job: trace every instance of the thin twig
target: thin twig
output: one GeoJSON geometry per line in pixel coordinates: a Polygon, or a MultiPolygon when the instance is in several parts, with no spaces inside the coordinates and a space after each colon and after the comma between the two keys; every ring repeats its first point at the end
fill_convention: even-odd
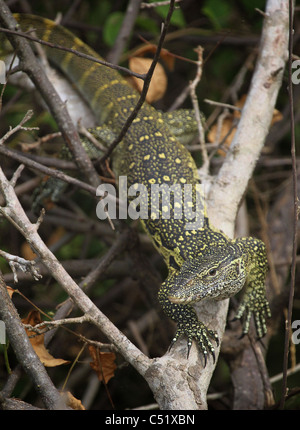
{"type": "MultiPolygon", "coordinates": [[[[257,54],[254,50],[246,59],[240,70],[238,72],[233,81],[231,86],[227,89],[222,97],[221,101],[224,102],[230,99],[235,103],[238,99],[238,93],[244,82],[246,73],[250,70],[253,63],[254,59],[257,54]]],[[[215,121],[221,111],[221,107],[217,107],[209,116],[206,121],[206,126],[209,128],[215,121]]]]}
{"type": "Polygon", "coordinates": [[[170,5],[169,9],[168,14],[163,25],[160,37],[154,57],[150,67],[145,78],[143,88],[138,101],[134,109],[128,118],[123,126],[121,131],[117,137],[112,143],[109,147],[106,153],[100,160],[101,165],[110,156],[113,151],[122,140],[133,121],[137,116],[142,106],[145,101],[148,90],[152,77],[155,67],[159,59],[160,54],[165,37],[166,36],[171,17],[174,9],[175,0],[170,0],[170,5]]]}
{"type": "Polygon", "coordinates": [[[45,46],[52,49],[58,49],[66,52],[71,53],[79,57],[102,65],[118,71],[123,72],[128,75],[131,75],[137,78],[144,80],[146,76],[145,74],[141,74],[134,72],[129,69],[125,67],[114,64],[88,54],[82,53],[74,49],[50,42],[48,42],[33,36],[25,32],[18,31],[4,28],[0,26],[0,32],[12,35],[21,37],[45,46]]]}
{"type": "Polygon", "coordinates": [[[49,168],[25,156],[18,152],[8,148],[4,145],[0,145],[0,154],[7,156],[25,165],[31,169],[37,170],[45,174],[64,181],[71,184],[78,186],[91,194],[95,197],[96,195],[96,188],[84,182],[70,176],[69,176],[58,170],[49,168]]]}
{"type": "Polygon", "coordinates": [[[21,164],[14,173],[12,179],[11,178],[10,182],[13,187],[15,187],[17,182],[20,177],[23,170],[25,166],[22,164],[21,164]]]}
{"type": "Polygon", "coordinates": [[[288,366],[289,344],[291,329],[291,324],[292,314],[295,283],[296,259],[297,253],[297,233],[298,211],[297,182],[297,169],[296,158],[295,135],[294,106],[293,94],[292,71],[293,33],[293,1],[289,0],[289,59],[288,63],[289,83],[288,87],[291,131],[291,147],[292,167],[293,189],[294,208],[293,217],[293,244],[292,259],[291,274],[290,287],[287,318],[285,322],[285,338],[283,364],[283,378],[282,391],[280,403],[280,408],[283,409],[287,393],[287,372],[288,366]]]}
{"type": "Polygon", "coordinates": [[[30,261],[24,259],[24,258],[10,254],[4,251],[0,250],[0,256],[7,260],[12,270],[14,278],[14,282],[18,283],[17,270],[20,270],[25,273],[27,272],[31,274],[35,280],[39,280],[42,276],[36,267],[35,262],[30,260],[30,261]]]}
{"type": "Polygon", "coordinates": [[[199,136],[199,140],[201,149],[202,157],[202,165],[201,169],[205,175],[208,173],[209,162],[208,161],[208,157],[205,145],[205,139],[203,127],[201,119],[201,115],[197,98],[196,93],[196,88],[201,79],[202,74],[203,58],[203,48],[199,45],[195,50],[198,56],[197,67],[196,75],[193,81],[190,82],[189,87],[190,94],[194,110],[195,117],[197,124],[199,136]]]}
{"type": "MultiPolygon", "coordinates": [[[[294,374],[298,372],[300,372],[300,363],[298,363],[295,367],[291,368],[290,367],[287,371],[287,376],[293,375],[294,374]]],[[[283,379],[283,373],[279,373],[271,377],[270,380],[271,383],[274,384],[282,379],[283,379]]]]}
{"type": "Polygon", "coordinates": [[[33,332],[39,334],[43,334],[49,330],[56,328],[59,326],[69,324],[81,324],[89,321],[89,317],[86,315],[80,316],[82,317],[66,318],[62,319],[53,321],[44,321],[40,323],[33,326],[29,324],[23,324],[24,328],[28,329],[33,332]]]}
{"type": "MultiPolygon", "coordinates": [[[[86,191],[90,194],[95,198],[96,196],[97,188],[82,181],[66,174],[61,171],[56,169],[52,169],[42,164],[37,162],[30,158],[25,156],[18,152],[8,148],[4,145],[0,145],[0,154],[4,155],[16,160],[31,169],[40,171],[46,175],[53,177],[66,182],[70,184],[78,187],[86,191]]],[[[108,194],[107,198],[112,200],[113,204],[120,202],[117,198],[112,195],[108,194]]],[[[102,192],[100,188],[99,190],[100,194],[102,192]]],[[[103,190],[103,198],[105,194],[103,190]]]]}
{"type": "Polygon", "coordinates": [[[18,131],[23,130],[38,130],[38,128],[36,127],[23,127],[23,123],[24,124],[33,116],[33,112],[32,110],[28,110],[24,117],[16,127],[10,129],[0,140],[0,145],[4,145],[2,144],[12,135],[18,131]]]}
{"type": "Polygon", "coordinates": [[[101,151],[104,152],[105,150],[105,148],[95,136],[85,127],[81,124],[81,121],[79,121],[78,124],[78,130],[80,134],[85,136],[88,140],[92,142],[93,145],[101,151]]]}
{"type": "MultiPolygon", "coordinates": [[[[101,183],[96,171],[90,159],[82,146],[78,133],[71,119],[66,107],[53,87],[42,67],[38,62],[28,42],[28,41],[13,34],[8,34],[9,39],[16,51],[19,58],[22,69],[30,78],[38,90],[43,96],[61,131],[65,141],[71,152],[78,167],[92,185],[97,186],[101,183]]],[[[0,0],[0,22],[10,30],[14,31],[17,24],[6,4],[0,0]]]]}
{"type": "Polygon", "coordinates": [[[202,100],[206,103],[220,107],[226,108],[240,112],[242,111],[242,109],[236,106],[226,103],[218,102],[213,100],[207,99],[202,100]]]}
{"type": "Polygon", "coordinates": [[[7,288],[4,282],[1,272],[0,273],[0,318],[4,322],[9,339],[18,360],[22,364],[23,368],[34,384],[36,390],[40,395],[46,407],[50,409],[66,409],[66,406],[58,391],[51,380],[40,360],[33,349],[21,321],[18,313],[7,292],[7,288]]]}
{"type": "Polygon", "coordinates": [[[139,12],[141,0],[130,0],[128,3],[122,25],[116,40],[113,48],[109,54],[107,58],[111,63],[116,64],[118,63],[121,55],[127,43],[131,33],[136,20],[136,18],[139,12]]]}
{"type": "MultiPolygon", "coordinates": [[[[95,264],[93,269],[90,271],[88,273],[80,283],[78,287],[82,288],[86,293],[90,287],[94,284],[107,269],[120,253],[128,246],[129,240],[129,236],[130,230],[126,229],[118,238],[104,256],[95,264]]],[[[60,319],[66,317],[71,311],[74,305],[72,300],[69,298],[62,304],[60,306],[54,318],[60,319]]],[[[48,344],[56,332],[53,331],[47,335],[45,339],[45,344],[48,344]]]]}
{"type": "MultiPolygon", "coordinates": [[[[141,9],[148,9],[157,7],[162,6],[168,5],[170,4],[170,0],[165,0],[163,1],[159,1],[151,3],[141,3],[141,9]]],[[[178,3],[182,1],[183,0],[175,0],[175,3],[178,3]]]]}

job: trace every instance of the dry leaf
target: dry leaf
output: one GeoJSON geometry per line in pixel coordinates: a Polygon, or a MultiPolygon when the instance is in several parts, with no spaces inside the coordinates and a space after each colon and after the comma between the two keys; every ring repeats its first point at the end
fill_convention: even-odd
{"type": "Polygon", "coordinates": [[[58,226],[53,232],[48,239],[46,243],[48,247],[49,247],[55,244],[56,243],[66,234],[66,230],[61,226],[58,226]]]}
{"type": "MultiPolygon", "coordinates": [[[[233,125],[234,120],[241,117],[241,111],[235,110],[232,114],[228,115],[223,122],[218,141],[221,142],[226,136],[226,138],[223,144],[228,149],[235,135],[236,129],[233,125]]],[[[214,124],[208,134],[208,142],[216,142],[217,135],[218,131],[218,124],[214,124]]],[[[273,114],[271,125],[281,120],[282,120],[282,114],[276,109],[274,109],[273,114]]],[[[247,95],[243,95],[237,102],[235,106],[242,109],[246,101],[247,95]]],[[[219,155],[225,156],[226,152],[221,149],[217,151],[219,155]]]]}
{"type": "Polygon", "coordinates": [[[65,392],[61,393],[62,396],[66,403],[66,405],[70,407],[75,410],[85,410],[85,408],[82,404],[80,400],[76,399],[69,391],[67,392],[65,392]]]}
{"type": "Polygon", "coordinates": [[[34,260],[37,256],[32,250],[28,242],[24,242],[21,246],[21,256],[25,259],[29,261],[30,261],[34,260]]]}
{"type": "MultiPolygon", "coordinates": [[[[58,226],[50,236],[48,239],[46,243],[48,247],[52,246],[62,238],[66,232],[64,228],[60,226],[58,226]]],[[[29,261],[34,260],[37,256],[32,250],[28,242],[24,242],[21,247],[21,256],[24,258],[29,261]]]]}
{"type": "MultiPolygon", "coordinates": [[[[45,347],[44,342],[44,334],[38,335],[29,329],[25,329],[26,331],[32,346],[34,350],[43,364],[47,367],[53,367],[68,363],[70,362],[62,359],[57,359],[50,355],[45,347]]],[[[34,326],[42,322],[40,314],[37,310],[33,310],[29,312],[26,318],[22,319],[23,324],[29,324],[34,326]]]]}
{"type": "MultiPolygon", "coordinates": [[[[167,86],[167,78],[164,70],[161,64],[157,63],[150,83],[146,98],[147,103],[152,103],[162,98],[166,90],[167,86]]],[[[148,58],[132,57],[129,61],[129,68],[134,72],[141,74],[147,73],[150,67],[152,60],[148,58]]],[[[140,92],[142,91],[144,81],[132,76],[130,80],[133,86],[140,92]]]]}
{"type": "MultiPolygon", "coordinates": [[[[175,56],[172,54],[166,49],[162,48],[160,54],[160,58],[171,72],[174,68],[175,60],[175,56]]],[[[134,52],[131,57],[144,57],[147,53],[155,54],[157,49],[157,46],[153,44],[149,43],[147,44],[146,44],[134,51],[134,52]]]]}
{"type": "Polygon", "coordinates": [[[115,361],[116,357],[114,353],[108,352],[102,352],[97,348],[91,345],[88,348],[91,356],[93,360],[90,364],[91,368],[95,371],[100,381],[104,380],[105,384],[114,376],[114,372],[117,367],[114,361],[115,361]]]}
{"type": "MultiPolygon", "coordinates": [[[[222,141],[224,146],[227,148],[229,147],[235,134],[236,129],[234,127],[233,129],[233,124],[234,116],[230,114],[230,117],[226,118],[222,123],[222,127],[220,133],[218,130],[218,125],[216,124],[212,126],[208,134],[208,141],[211,142],[216,142],[216,141],[218,137],[218,143],[222,141]],[[219,133],[219,135],[217,138],[217,133],[219,133]],[[223,140],[225,137],[226,136],[224,143],[223,140]]],[[[220,149],[219,148],[218,153],[218,154],[226,156],[226,152],[220,149]]]]}
{"type": "Polygon", "coordinates": [[[272,120],[271,122],[271,126],[275,123],[281,121],[283,118],[283,116],[281,112],[276,109],[274,109],[273,114],[272,120]]]}
{"type": "Polygon", "coordinates": [[[15,291],[14,289],[9,286],[5,286],[7,287],[7,291],[10,297],[11,299],[12,297],[12,296],[15,291]]]}

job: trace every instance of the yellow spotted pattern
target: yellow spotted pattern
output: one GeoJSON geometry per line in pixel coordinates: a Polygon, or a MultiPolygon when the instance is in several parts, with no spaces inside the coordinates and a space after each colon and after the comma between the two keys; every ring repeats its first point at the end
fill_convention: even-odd
{"type": "MultiPolygon", "coordinates": [[[[187,287],[193,284],[192,273],[197,280],[203,271],[209,270],[209,264],[214,263],[213,272],[221,278],[227,268],[228,254],[233,253],[233,269],[225,280],[225,285],[221,292],[221,282],[216,283],[213,293],[223,298],[230,296],[233,290],[234,279],[246,284],[244,299],[238,310],[237,318],[246,317],[242,332],[247,333],[251,315],[253,315],[259,336],[266,332],[266,318],[270,312],[265,298],[266,254],[264,243],[256,239],[250,238],[230,240],[221,232],[211,226],[207,217],[203,195],[196,187],[199,183],[196,166],[192,157],[184,145],[180,143],[177,136],[190,133],[189,124],[192,119],[187,113],[168,113],[165,117],[145,102],[138,115],[134,120],[122,142],[113,153],[113,166],[117,175],[127,176],[128,187],[134,184],[144,184],[150,197],[151,187],[155,184],[180,185],[183,198],[186,194],[185,185],[190,185],[193,192],[191,201],[187,205],[188,209],[196,211],[198,217],[201,222],[193,228],[187,229],[191,221],[184,210],[181,218],[177,219],[175,210],[178,209],[177,192],[165,203],[163,193],[158,208],[158,214],[150,209],[151,198],[148,199],[150,217],[142,222],[157,248],[164,258],[169,269],[169,275],[159,291],[159,298],[165,312],[179,324],[173,341],[182,335],[187,336],[189,349],[194,338],[206,358],[209,353],[214,354],[213,340],[217,340],[216,335],[198,320],[192,307],[188,304],[193,298],[187,287]],[[182,302],[170,302],[174,296],[181,298],[182,302]],[[170,211],[170,219],[165,219],[163,215],[170,211]],[[179,278],[183,281],[176,284],[179,278]]],[[[98,119],[97,135],[108,135],[110,139],[121,131],[123,125],[134,108],[139,96],[115,70],[60,50],[46,48],[47,55],[78,87],[86,101],[91,105],[98,119]]],[[[24,31],[34,27],[38,37],[55,44],[62,45],[101,59],[98,54],[68,31],[48,20],[38,17],[15,15],[24,31]]],[[[201,288],[196,282],[194,291],[209,289],[208,274],[201,288]]]]}

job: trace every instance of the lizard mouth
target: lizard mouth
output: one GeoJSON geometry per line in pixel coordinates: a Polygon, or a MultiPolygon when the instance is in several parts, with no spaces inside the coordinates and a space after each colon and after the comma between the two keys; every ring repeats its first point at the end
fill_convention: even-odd
{"type": "Polygon", "coordinates": [[[187,304],[192,302],[193,301],[193,297],[189,298],[188,298],[169,296],[168,298],[172,303],[177,304],[187,304]]]}
{"type": "Polygon", "coordinates": [[[216,285],[209,288],[208,288],[204,291],[199,292],[195,293],[191,292],[186,294],[182,296],[176,295],[176,291],[174,294],[169,294],[168,298],[172,303],[179,304],[191,304],[205,299],[206,298],[211,298],[215,297],[215,291],[218,291],[218,285],[216,285]]]}

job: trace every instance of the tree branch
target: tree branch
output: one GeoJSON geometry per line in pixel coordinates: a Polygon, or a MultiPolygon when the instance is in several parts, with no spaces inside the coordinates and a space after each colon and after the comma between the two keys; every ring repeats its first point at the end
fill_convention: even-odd
{"type": "Polygon", "coordinates": [[[283,73],[287,59],[288,35],[288,6],[286,0],[269,0],[267,3],[266,12],[259,51],[259,55],[248,95],[236,133],[227,156],[220,170],[215,183],[211,190],[208,203],[209,215],[213,225],[221,225],[222,230],[230,236],[233,237],[233,222],[242,197],[246,189],[252,174],[268,133],[278,93],[281,86],[283,73]],[[226,206],[222,203],[226,201],[226,206]]]}
{"type": "Polygon", "coordinates": [[[293,0],[289,0],[289,60],[288,64],[289,84],[288,90],[289,92],[289,100],[291,132],[291,145],[292,167],[293,191],[293,201],[294,205],[293,218],[293,246],[292,257],[291,276],[288,307],[288,314],[285,323],[285,342],[284,349],[283,372],[283,377],[282,392],[280,404],[281,409],[283,409],[287,394],[287,380],[288,362],[289,348],[292,318],[293,304],[295,285],[296,266],[297,248],[298,248],[297,237],[299,206],[297,191],[297,176],[296,153],[295,130],[294,106],[292,73],[293,51],[293,36],[294,30],[293,26],[294,2],[293,0]]]}
{"type": "Polygon", "coordinates": [[[15,226],[26,239],[32,249],[41,259],[52,275],[67,293],[78,307],[84,314],[89,316],[89,321],[103,331],[108,338],[120,351],[125,358],[140,372],[144,373],[149,366],[150,360],[145,356],[132,344],[128,340],[109,320],[94,304],[89,298],[72,279],[42,240],[38,233],[35,225],[31,224],[19,202],[12,186],[6,178],[0,167],[0,189],[5,197],[6,203],[5,207],[0,208],[2,215],[12,222],[15,226]]]}
{"type": "MultiPolygon", "coordinates": [[[[95,198],[97,192],[97,188],[82,181],[76,178],[70,176],[56,169],[52,169],[43,165],[44,164],[39,163],[17,151],[7,148],[4,144],[7,139],[13,134],[20,130],[28,129],[22,125],[30,118],[31,110],[25,115],[20,124],[8,131],[0,140],[0,154],[2,154],[16,160],[30,168],[34,170],[37,170],[47,175],[66,182],[72,185],[74,185],[88,192],[95,198]]],[[[120,201],[110,194],[106,197],[111,200],[115,203],[120,201]]],[[[104,196],[106,194],[99,189],[99,193],[104,196]]]]}
{"type": "Polygon", "coordinates": [[[128,4],[122,25],[112,51],[109,53],[108,58],[111,63],[117,64],[128,40],[138,14],[140,6],[141,0],[129,0],[128,4]]]}
{"type": "MultiPolygon", "coordinates": [[[[51,111],[61,131],[65,141],[71,152],[80,170],[93,186],[98,186],[100,182],[99,178],[91,161],[83,148],[77,131],[69,115],[65,105],[61,100],[45,73],[43,69],[36,59],[31,47],[25,39],[15,35],[10,34],[8,36],[17,53],[20,60],[20,66],[24,72],[28,74],[36,87],[43,96],[51,111]]],[[[0,0],[0,22],[10,30],[15,30],[17,23],[13,17],[9,9],[3,0],[0,0]]]]}
{"type": "Polygon", "coordinates": [[[113,151],[122,140],[133,121],[136,117],[142,106],[145,101],[148,90],[153,74],[154,70],[159,59],[160,53],[163,45],[175,4],[175,0],[170,0],[170,4],[168,13],[164,23],[162,29],[155,53],[152,62],[144,80],[144,82],[140,97],[134,109],[127,119],[121,130],[119,134],[116,138],[111,144],[104,155],[101,159],[101,164],[110,156],[113,151]]]}
{"type": "MultiPolygon", "coordinates": [[[[213,225],[225,232],[228,236],[233,237],[234,223],[238,208],[252,174],[268,133],[278,93],[281,86],[283,73],[287,59],[288,37],[288,2],[284,0],[268,0],[259,50],[259,55],[248,95],[236,133],[226,158],[209,193],[208,199],[208,214],[213,225]]],[[[250,344],[243,352],[240,363],[248,361],[246,357],[252,355],[252,348],[250,344]]],[[[211,311],[215,318],[219,321],[219,312],[214,312],[214,306],[211,311]]],[[[229,301],[224,301],[222,312],[227,306],[229,301]]],[[[264,407],[264,398],[262,404],[261,399],[258,408],[264,407]]],[[[243,389],[238,394],[243,395],[243,389]]]]}
{"type": "Polygon", "coordinates": [[[22,365],[25,371],[31,378],[36,390],[40,394],[45,406],[49,409],[66,409],[66,406],[60,394],[53,384],[40,360],[34,351],[16,309],[13,304],[7,292],[7,289],[3,279],[2,274],[0,274],[0,315],[1,319],[5,324],[6,330],[10,341],[18,360],[22,365]]]}
{"type": "Polygon", "coordinates": [[[91,55],[83,53],[74,49],[66,47],[65,46],[46,41],[35,37],[27,33],[11,29],[3,28],[0,27],[0,33],[4,33],[11,36],[15,36],[23,38],[29,40],[29,41],[38,43],[49,48],[56,49],[70,53],[84,59],[90,60],[91,61],[102,65],[126,74],[127,75],[133,76],[140,79],[145,79],[146,75],[135,72],[125,67],[120,66],[111,62],[105,61],[91,55]]]}
{"type": "MultiPolygon", "coordinates": [[[[244,108],[234,143],[221,169],[216,182],[212,187],[208,204],[208,210],[212,224],[233,236],[233,226],[236,211],[262,147],[268,130],[276,98],[281,82],[287,47],[287,23],[285,1],[268,0],[265,22],[261,42],[260,53],[247,102],[244,108]]],[[[206,409],[206,392],[215,366],[209,361],[206,368],[202,370],[201,361],[195,345],[192,348],[189,360],[185,360],[186,340],[179,341],[171,352],[158,359],[149,360],[127,341],[115,327],[107,322],[105,317],[84,294],[69,276],[59,268],[59,264],[45,246],[29,221],[24,219],[24,214],[20,215],[18,207],[13,208],[14,216],[8,202],[14,201],[15,196],[8,193],[6,197],[8,208],[6,215],[15,221],[16,216],[21,220],[18,228],[41,257],[48,269],[68,293],[74,302],[84,313],[88,313],[91,322],[106,333],[108,337],[126,358],[147,380],[161,408],[170,409],[206,409]]],[[[197,312],[203,322],[215,328],[221,339],[227,313],[227,301],[216,303],[205,303],[205,306],[197,306],[197,312]]]]}

